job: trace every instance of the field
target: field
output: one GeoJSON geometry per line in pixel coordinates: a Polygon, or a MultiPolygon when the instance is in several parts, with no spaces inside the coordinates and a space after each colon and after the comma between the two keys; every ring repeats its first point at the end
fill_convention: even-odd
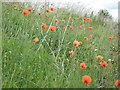
{"type": "Polygon", "coordinates": [[[2,74],[3,72],[2,79],[2,87],[5,88],[119,88],[120,84],[120,80],[118,80],[118,54],[120,54],[118,51],[118,41],[119,37],[117,31],[117,23],[110,19],[106,19],[96,16],[91,13],[90,15],[87,14],[83,16],[79,13],[79,14],[74,11],[72,7],[68,9],[64,8],[58,8],[51,5],[47,5],[41,6],[39,11],[37,7],[33,8],[29,3],[25,4],[26,3],[15,2],[17,3],[2,3],[2,74]]]}

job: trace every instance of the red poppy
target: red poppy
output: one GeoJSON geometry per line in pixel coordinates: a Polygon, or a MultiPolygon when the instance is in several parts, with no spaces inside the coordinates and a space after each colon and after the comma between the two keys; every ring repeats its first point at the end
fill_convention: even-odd
{"type": "Polygon", "coordinates": [[[19,5],[15,4],[13,5],[14,9],[17,9],[19,7],[17,6],[19,5]]]}
{"type": "Polygon", "coordinates": [[[50,8],[51,11],[55,11],[54,10],[53,6],[52,8],[50,8]]]}
{"type": "Polygon", "coordinates": [[[60,21],[57,19],[55,19],[55,22],[58,23],[60,21]]]}
{"type": "Polygon", "coordinates": [[[92,34],[90,34],[89,37],[92,38],[92,34]]]}
{"type": "Polygon", "coordinates": [[[108,64],[106,63],[108,62],[103,61],[101,63],[100,61],[100,66],[104,68],[106,68],[108,64]]]}
{"type": "Polygon", "coordinates": [[[89,46],[91,46],[90,42],[88,45],[89,46]]]}
{"type": "Polygon", "coordinates": [[[83,37],[85,38],[83,39],[87,41],[89,39],[87,37],[83,37]]]}
{"type": "Polygon", "coordinates": [[[56,27],[54,26],[50,26],[51,33],[52,32],[56,32],[56,27]]]}
{"type": "Polygon", "coordinates": [[[103,59],[103,56],[99,55],[100,56],[96,56],[96,59],[101,60],[103,59]]]}
{"type": "Polygon", "coordinates": [[[80,41],[79,44],[80,45],[83,43],[80,41]]]}
{"type": "Polygon", "coordinates": [[[85,16],[84,21],[87,21],[87,18],[85,16]]]}
{"type": "Polygon", "coordinates": [[[120,85],[120,80],[116,80],[115,85],[117,87],[119,87],[120,85]]]}
{"type": "Polygon", "coordinates": [[[69,19],[72,17],[68,16],[69,19]]]}
{"type": "Polygon", "coordinates": [[[36,43],[40,40],[38,38],[34,38],[34,40],[32,40],[36,43]]]}
{"type": "Polygon", "coordinates": [[[79,46],[81,44],[79,42],[75,40],[73,43],[73,45],[75,48],[79,46]]]}
{"type": "Polygon", "coordinates": [[[92,31],[94,29],[92,27],[88,27],[88,30],[92,31]]]}
{"type": "Polygon", "coordinates": [[[65,20],[62,20],[62,24],[65,24],[65,20]]]}
{"type": "Polygon", "coordinates": [[[90,84],[92,81],[91,77],[87,75],[84,75],[82,78],[82,82],[85,84],[90,84]]]}
{"type": "Polygon", "coordinates": [[[46,11],[46,13],[49,13],[50,12],[47,8],[46,11]]]}
{"type": "Polygon", "coordinates": [[[80,28],[82,29],[82,24],[80,24],[80,28]]]}
{"type": "Polygon", "coordinates": [[[74,51],[69,51],[70,56],[71,55],[74,55],[74,51]]]}
{"type": "Polygon", "coordinates": [[[113,37],[109,37],[108,40],[111,40],[109,41],[113,40],[113,37]]]}
{"type": "Polygon", "coordinates": [[[28,15],[28,11],[27,10],[23,10],[23,15],[26,16],[28,15]]]}
{"type": "Polygon", "coordinates": [[[42,23],[42,29],[45,30],[47,29],[47,25],[44,23],[42,23]]]}
{"type": "Polygon", "coordinates": [[[39,15],[42,13],[38,12],[38,16],[39,15]]]}
{"type": "Polygon", "coordinates": [[[80,66],[80,68],[83,70],[87,68],[85,67],[87,67],[85,63],[81,63],[80,66]]]}
{"type": "Polygon", "coordinates": [[[32,8],[30,6],[28,9],[29,12],[32,12],[32,8]]]}
{"type": "Polygon", "coordinates": [[[87,18],[87,21],[92,22],[92,19],[91,18],[87,18]]]}
{"type": "Polygon", "coordinates": [[[73,30],[73,26],[69,26],[69,29],[72,30],[73,30]]]}

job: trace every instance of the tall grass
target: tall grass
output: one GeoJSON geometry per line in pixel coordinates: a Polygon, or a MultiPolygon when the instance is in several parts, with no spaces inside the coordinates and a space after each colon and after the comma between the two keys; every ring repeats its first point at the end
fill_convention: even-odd
{"type": "Polygon", "coordinates": [[[55,8],[55,11],[51,12],[47,14],[45,12],[46,8],[51,8],[48,6],[41,6],[41,9],[39,10],[42,14],[38,15],[37,7],[33,12],[29,12],[25,18],[21,12],[31,6],[29,4],[27,5],[23,3],[17,3],[18,7],[17,9],[14,9],[13,6],[14,3],[2,3],[2,56],[3,88],[12,88],[10,87],[19,88],[63,88],[61,87],[68,88],[96,88],[100,87],[111,88],[115,88],[115,82],[118,78],[117,72],[118,58],[118,45],[117,40],[118,42],[118,37],[116,32],[114,32],[115,27],[111,24],[112,20],[110,22],[101,20],[98,16],[91,16],[92,22],[88,22],[84,21],[84,16],[77,14],[70,6],[70,10],[63,8],[55,8]],[[102,59],[109,64],[105,69],[100,67],[100,61],[95,58],[99,55],[101,55],[105,58],[102,59]],[[92,82],[88,85],[82,83],[82,76],[87,75],[92,77],[92,82]],[[74,40],[82,41],[82,45],[76,48],[73,45],[74,40]],[[80,65],[81,62],[86,62],[87,67],[85,70],[81,70],[80,65]],[[57,29],[54,33],[50,31],[50,26],[53,25],[57,27],[57,29]],[[42,30],[41,23],[46,23],[48,27],[47,30],[42,30]],[[33,40],[36,36],[40,41],[34,44],[33,40]],[[73,50],[76,54],[70,56],[69,51],[73,50]],[[73,25],[73,30],[69,30],[69,25],[73,25]],[[111,41],[108,40],[109,36],[115,38],[111,41]],[[53,20],[57,19],[60,21],[56,24],[53,20]],[[91,31],[88,30],[88,27],[93,27],[93,30],[91,31]],[[84,40],[84,37],[88,37],[89,40],[87,41],[84,40]],[[94,36],[90,39],[89,34],[91,34],[94,36]],[[60,23],[63,20],[65,20],[65,24],[60,23]],[[80,24],[83,24],[82,28],[80,28],[80,24]],[[94,68],[95,64],[97,67],[96,69],[94,68]],[[49,18],[45,18],[46,15],[49,18]],[[69,15],[72,18],[68,18],[69,15]],[[88,46],[89,43],[92,46],[88,46]],[[65,30],[63,29],[65,26],[65,30]]]}

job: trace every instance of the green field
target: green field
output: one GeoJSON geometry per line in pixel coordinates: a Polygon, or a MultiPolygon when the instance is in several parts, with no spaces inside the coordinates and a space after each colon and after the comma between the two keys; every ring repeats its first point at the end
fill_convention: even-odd
{"type": "Polygon", "coordinates": [[[92,15],[87,15],[82,16],[82,15],[74,12],[76,11],[72,9],[70,10],[63,8],[56,8],[48,5],[41,7],[40,11],[36,10],[39,8],[35,8],[34,10],[30,11],[24,17],[23,10],[27,10],[32,5],[21,3],[2,3],[2,71],[3,75],[2,76],[2,80],[3,88],[61,88],[98,88],[102,87],[107,88],[118,88],[116,85],[116,80],[118,80],[118,39],[119,39],[117,31],[117,23],[110,19],[104,19],[98,16],[92,15]],[[82,82],[82,77],[85,75],[90,76],[92,80],[88,85],[84,83],[88,81],[82,82]],[[84,62],[86,65],[86,69],[80,69],[83,68],[79,65],[84,62]],[[56,26],[56,31],[54,32],[51,31],[51,26],[56,26]],[[79,47],[75,47],[76,43],[74,41],[82,42],[83,43],[77,46],[79,47]],[[43,30],[42,23],[44,23],[47,25],[46,30],[43,30]],[[104,64],[106,65],[101,64],[104,60],[108,64],[104,64]],[[34,38],[38,38],[38,41],[34,42],[34,38]],[[51,11],[50,8],[52,7],[56,10],[51,11]],[[73,55],[70,54],[70,51],[74,51],[73,55]],[[87,29],[92,26],[92,30],[87,29]],[[55,23],[56,18],[59,22],[55,23]],[[73,28],[70,31],[70,25],[73,28]],[[46,12],[47,8],[50,12],[46,12]],[[100,58],[96,56],[101,56],[100,58]],[[83,19],[87,18],[87,20],[83,19]]]}

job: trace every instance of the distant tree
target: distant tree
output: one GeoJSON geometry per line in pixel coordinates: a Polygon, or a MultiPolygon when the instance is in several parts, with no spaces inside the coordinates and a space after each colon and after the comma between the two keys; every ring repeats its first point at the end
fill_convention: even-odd
{"type": "Polygon", "coordinates": [[[98,16],[99,16],[104,19],[112,19],[112,15],[105,9],[103,9],[98,12],[98,16]]]}

